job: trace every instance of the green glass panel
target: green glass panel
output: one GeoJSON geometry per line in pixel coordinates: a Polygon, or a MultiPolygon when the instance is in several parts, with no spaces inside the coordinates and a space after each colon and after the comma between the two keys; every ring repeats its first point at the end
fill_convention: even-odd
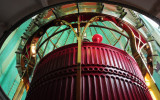
{"type": "Polygon", "coordinates": [[[11,36],[8,37],[6,41],[9,43],[3,45],[3,49],[1,49],[0,54],[0,62],[1,60],[0,67],[0,84],[2,87],[4,91],[9,97],[11,100],[13,97],[15,92],[17,87],[18,87],[20,79],[18,77],[16,80],[16,77],[18,73],[16,66],[15,68],[16,64],[16,56],[15,52],[17,51],[18,46],[20,42],[21,37],[29,25],[32,20],[33,19],[30,19],[28,20],[24,23],[12,33],[11,32],[11,36]]]}

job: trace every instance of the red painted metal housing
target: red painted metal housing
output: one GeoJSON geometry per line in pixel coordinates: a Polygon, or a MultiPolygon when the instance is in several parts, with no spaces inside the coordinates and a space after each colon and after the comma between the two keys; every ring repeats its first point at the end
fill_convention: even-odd
{"type": "MultiPolygon", "coordinates": [[[[81,76],[82,83],[81,94],[82,100],[152,100],[149,92],[145,84],[143,77],[137,64],[135,60],[125,52],[115,47],[100,43],[84,42],[82,45],[82,78],[81,76]]],[[[59,48],[53,51],[44,57],[37,66],[34,73],[34,76],[27,95],[26,100],[76,100],[76,85],[77,53],[77,44],[71,44],[66,46],[59,48]]]]}

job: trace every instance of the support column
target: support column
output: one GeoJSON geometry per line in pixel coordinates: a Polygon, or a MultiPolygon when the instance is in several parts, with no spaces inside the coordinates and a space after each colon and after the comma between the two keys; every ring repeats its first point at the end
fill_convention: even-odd
{"type": "Polygon", "coordinates": [[[78,37],[78,52],[77,56],[78,54],[77,59],[77,64],[78,62],[77,70],[77,74],[76,87],[76,100],[81,100],[81,38],[78,37]]]}
{"type": "Polygon", "coordinates": [[[145,78],[146,84],[148,87],[150,93],[153,99],[154,100],[159,100],[160,96],[159,91],[155,83],[152,79],[149,73],[146,73],[145,78]]]}
{"type": "Polygon", "coordinates": [[[79,15],[78,17],[78,33],[77,31],[78,35],[77,39],[78,41],[78,46],[77,59],[77,65],[78,63],[77,69],[77,73],[76,86],[76,100],[81,100],[81,45],[82,47],[81,40],[82,40],[81,35],[80,28],[79,15]]]}

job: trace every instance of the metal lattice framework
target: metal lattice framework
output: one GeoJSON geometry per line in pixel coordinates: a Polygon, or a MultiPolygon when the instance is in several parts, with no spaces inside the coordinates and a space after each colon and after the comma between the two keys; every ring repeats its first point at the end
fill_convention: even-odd
{"type": "MultiPolygon", "coordinates": [[[[83,41],[84,35],[91,41],[92,36],[95,34],[100,34],[104,37],[105,37],[103,42],[102,40],[102,43],[109,44],[113,46],[119,47],[120,49],[125,50],[129,53],[133,52],[132,53],[134,57],[138,60],[142,59],[136,55],[139,55],[138,50],[143,46],[139,43],[145,44],[145,40],[142,39],[144,38],[138,38],[138,36],[141,37],[140,35],[136,36],[137,33],[134,28],[130,25],[123,22],[122,23],[120,19],[117,19],[111,16],[102,15],[100,16],[90,16],[88,19],[84,13],[84,15],[82,14],[80,18],[81,18],[81,23],[80,21],[76,21],[75,19],[69,22],[65,17],[60,20],[55,20],[51,23],[60,23],[57,25],[50,25],[51,28],[48,29],[49,25],[45,25],[46,26],[46,31],[41,31],[39,28],[40,32],[35,32],[34,36],[30,37],[32,38],[32,42],[26,42],[26,47],[24,47],[28,49],[23,50],[26,58],[28,57],[28,62],[26,70],[28,70],[24,72],[24,79],[28,79],[24,81],[26,85],[26,87],[29,87],[28,82],[29,84],[29,78],[33,70],[33,68],[37,62],[36,63],[35,57],[37,56],[33,56],[31,50],[32,45],[36,45],[36,51],[38,55],[38,56],[37,60],[39,57],[40,59],[51,51],[55,49],[68,44],[75,43],[77,42],[77,40],[81,42],[82,39],[83,41]],[[129,48],[129,50],[126,50],[126,48],[129,48]],[[42,33],[41,35],[37,33],[42,33]],[[127,44],[130,42],[130,45],[127,44]],[[84,17],[86,17],[85,21],[84,17]],[[137,43],[138,41],[138,45],[136,45],[137,43]]],[[[81,54],[79,51],[79,55],[81,54]]],[[[143,68],[143,66],[140,67],[143,68]]],[[[80,59],[79,62],[80,64],[80,59]]]]}

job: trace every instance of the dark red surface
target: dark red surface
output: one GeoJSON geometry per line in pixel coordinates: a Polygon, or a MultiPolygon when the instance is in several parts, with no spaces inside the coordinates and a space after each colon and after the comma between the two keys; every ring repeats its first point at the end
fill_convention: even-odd
{"type": "MultiPolygon", "coordinates": [[[[82,82],[82,87],[81,92],[82,96],[82,100],[152,100],[148,90],[144,82],[144,80],[137,64],[134,59],[125,52],[117,48],[105,44],[99,43],[87,42],[82,44],[82,78],[81,76],[82,82]]],[[[57,49],[53,51],[43,58],[37,66],[35,70],[34,76],[27,95],[26,100],[76,100],[76,76],[77,62],[76,64],[77,58],[77,44],[72,44],[57,49]]]]}

